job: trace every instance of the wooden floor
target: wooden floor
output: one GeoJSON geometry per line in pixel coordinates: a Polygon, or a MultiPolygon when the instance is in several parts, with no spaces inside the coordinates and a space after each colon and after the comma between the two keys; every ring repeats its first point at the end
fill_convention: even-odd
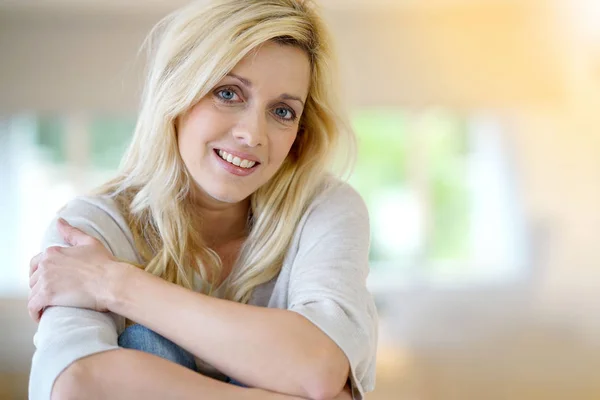
{"type": "Polygon", "coordinates": [[[562,359],[550,360],[545,348],[541,346],[524,356],[528,358],[536,351],[543,352],[536,363],[535,357],[529,360],[523,360],[523,354],[504,354],[500,347],[474,357],[467,353],[441,354],[419,357],[398,364],[379,367],[376,390],[367,396],[367,400],[544,400],[600,400],[600,364],[597,348],[594,354],[569,355],[570,360],[562,359]],[[586,365],[577,365],[575,358],[579,358],[586,365]],[[595,362],[589,361],[595,357],[595,362]]]}
{"type": "Polygon", "coordinates": [[[23,400],[27,399],[27,387],[28,373],[0,373],[0,400],[23,400]]]}
{"type": "Polygon", "coordinates": [[[391,299],[380,307],[380,339],[376,390],[368,396],[369,400],[600,400],[600,315],[596,300],[561,298],[551,307],[536,303],[527,291],[502,288],[477,290],[451,291],[444,293],[408,293],[391,299]]]}

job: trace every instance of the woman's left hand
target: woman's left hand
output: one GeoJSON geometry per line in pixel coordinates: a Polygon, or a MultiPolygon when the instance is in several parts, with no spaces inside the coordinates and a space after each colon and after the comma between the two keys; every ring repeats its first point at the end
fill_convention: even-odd
{"type": "Polygon", "coordinates": [[[51,306],[64,306],[85,308],[103,312],[108,311],[107,304],[109,286],[107,279],[109,270],[115,267],[118,262],[101,242],[69,224],[63,219],[58,220],[58,229],[64,239],[71,247],[53,246],[32,258],[30,263],[29,284],[31,289],[28,302],[28,309],[31,317],[38,323],[45,308],[51,306]]]}

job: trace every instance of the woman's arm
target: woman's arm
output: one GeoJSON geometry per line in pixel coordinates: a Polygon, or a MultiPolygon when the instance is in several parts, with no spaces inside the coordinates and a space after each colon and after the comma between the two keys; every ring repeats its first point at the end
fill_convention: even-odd
{"type": "MultiPolygon", "coordinates": [[[[44,308],[54,306],[66,306],[57,309],[90,314],[89,318],[105,315],[77,308],[84,307],[100,311],[110,309],[152,329],[192,352],[230,376],[250,386],[287,394],[317,399],[334,397],[339,394],[348,376],[348,361],[340,349],[319,329],[303,317],[291,311],[261,308],[212,298],[184,289],[148,274],[128,264],[116,261],[103,243],[63,221],[57,226],[68,247],[50,247],[33,260],[30,275],[31,290],[29,305],[30,312],[35,320],[44,308]],[[126,289],[112,292],[114,287],[126,289]]],[[[40,360],[32,370],[42,380],[59,374],[66,362],[51,364],[56,371],[46,371],[40,365],[54,362],[46,349],[55,348],[44,340],[37,353],[40,360]]],[[[42,325],[66,326],[64,321],[76,321],[68,312],[65,318],[42,318],[42,325]]],[[[95,326],[88,329],[84,319],[77,319],[78,337],[95,330],[95,326]]],[[[70,332],[52,334],[63,341],[70,332]]],[[[116,333],[112,329],[110,343],[116,342],[116,333]]],[[[83,358],[98,351],[82,352],[83,358]]],[[[48,329],[40,329],[38,333],[51,333],[48,329]]],[[[116,348],[112,345],[103,347],[99,350],[116,348]]],[[[32,379],[31,383],[35,386],[38,379],[32,379]]],[[[55,308],[45,313],[54,314],[55,308]]],[[[76,344],[68,344],[70,350],[76,344]]],[[[74,355],[71,362],[79,358],[74,355]]]]}
{"type": "Polygon", "coordinates": [[[367,208],[359,194],[350,186],[344,184],[324,193],[321,200],[308,210],[302,226],[293,263],[286,272],[290,274],[287,292],[287,310],[258,307],[217,299],[192,292],[132,268],[112,268],[117,274],[108,282],[115,282],[108,308],[154,330],[210,363],[226,374],[248,385],[311,398],[327,398],[339,393],[349,376],[357,397],[373,389],[375,356],[377,341],[377,317],[373,299],[365,286],[369,268],[368,260],[370,231],[367,208]]]}
{"type": "Polygon", "coordinates": [[[209,378],[156,356],[135,350],[119,349],[89,356],[74,363],[62,373],[56,381],[52,394],[52,400],[86,399],[91,400],[125,400],[141,398],[149,400],[179,399],[184,400],[206,399],[233,400],[302,400],[301,398],[283,395],[259,389],[245,388],[209,378]]]}
{"type": "Polygon", "coordinates": [[[128,265],[116,265],[109,277],[107,306],[111,311],[137,322],[161,334],[214,366],[225,374],[250,386],[312,399],[334,398],[342,389],[348,377],[349,367],[347,358],[339,347],[323,332],[304,317],[292,311],[252,306],[214,298],[190,291],[153,276],[128,265]]]}
{"type": "Polygon", "coordinates": [[[339,392],[350,374],[352,384],[359,399],[364,391],[372,390],[374,379],[374,350],[376,346],[376,312],[365,286],[369,233],[366,209],[357,195],[343,191],[332,201],[323,202],[326,206],[313,210],[305,228],[292,269],[288,299],[290,310],[266,309],[212,298],[175,286],[126,264],[120,264],[101,252],[106,250],[101,243],[81,245],[78,241],[83,234],[85,243],[90,238],[76,228],[61,229],[63,238],[73,247],[56,249],[39,264],[39,270],[33,269],[31,284],[37,294],[29,303],[33,314],[47,306],[87,307],[91,300],[95,309],[109,309],[147,326],[209,362],[226,374],[251,386],[318,399],[332,397],[339,392]]]}

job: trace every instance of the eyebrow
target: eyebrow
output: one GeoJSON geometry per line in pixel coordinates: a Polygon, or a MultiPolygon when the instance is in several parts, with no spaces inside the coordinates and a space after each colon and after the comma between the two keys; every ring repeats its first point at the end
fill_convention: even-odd
{"type": "MultiPolygon", "coordinates": [[[[228,73],[227,76],[229,76],[239,80],[240,81],[246,86],[250,88],[252,87],[252,82],[249,80],[245,78],[238,75],[232,73],[228,73]]],[[[285,93],[284,93],[279,96],[279,99],[286,100],[294,100],[300,102],[304,108],[304,101],[300,98],[296,96],[285,93]]]]}
{"type": "Polygon", "coordinates": [[[226,75],[237,79],[240,81],[245,85],[249,87],[252,87],[252,82],[247,79],[240,76],[232,73],[229,73],[226,75]]]}

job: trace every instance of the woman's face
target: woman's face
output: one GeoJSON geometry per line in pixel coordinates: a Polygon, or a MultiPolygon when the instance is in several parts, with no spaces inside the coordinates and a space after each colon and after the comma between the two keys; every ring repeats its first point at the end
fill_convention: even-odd
{"type": "Polygon", "coordinates": [[[236,203],[245,199],[273,176],[286,158],[297,135],[300,120],[308,93],[310,81],[310,64],[306,53],[299,48],[268,42],[242,59],[234,69],[178,121],[178,145],[181,156],[189,172],[199,187],[201,196],[224,203],[236,203]]]}

